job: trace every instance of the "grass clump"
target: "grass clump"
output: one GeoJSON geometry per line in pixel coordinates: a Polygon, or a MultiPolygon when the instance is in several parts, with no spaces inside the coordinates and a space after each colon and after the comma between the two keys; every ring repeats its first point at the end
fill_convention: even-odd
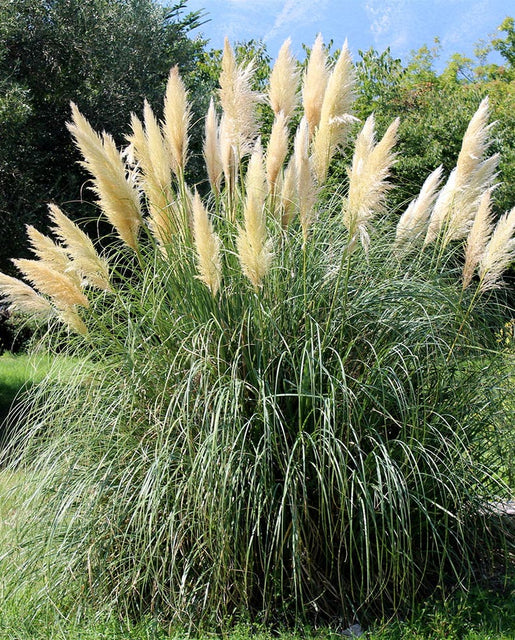
{"type": "Polygon", "coordinates": [[[258,621],[329,620],[336,616],[348,621],[410,609],[419,597],[471,583],[488,562],[506,562],[514,544],[505,519],[490,504],[508,498],[510,491],[488,456],[495,433],[506,425],[509,362],[496,337],[507,316],[497,289],[513,252],[514,209],[496,225],[482,224],[480,251],[464,243],[478,211],[489,207],[481,196],[493,187],[496,158],[488,157],[488,103],[482,103],[468,130],[456,169],[437,196],[435,179],[397,224],[386,203],[398,124],[395,120],[380,140],[370,117],[357,137],[348,182],[331,198],[319,198],[332,156],[350,138],[353,74],[347,47],[331,69],[321,46],[305,74],[301,120],[293,132],[291,82],[298,79],[286,44],[280,64],[289,81],[271,80],[277,132],[263,150],[255,108],[260,98],[251,89],[252,65],[240,67],[226,42],[218,98],[223,110],[219,121],[213,102],[206,123],[206,160],[211,188],[203,197],[185,181],[190,110],[180,76],[172,69],[161,124],[146,104],[143,123],[134,116],[127,153],[121,155],[108,134],[98,135],[74,106],[70,131],[83,155],[101,210],[114,227],[115,237],[102,254],[56,206],[50,210],[57,240],[30,235],[37,259],[16,262],[28,283],[2,275],[0,283],[13,308],[50,317],[49,344],[62,323],[72,331],[66,351],[80,360],[62,384],[48,380],[33,390],[27,425],[13,446],[18,466],[31,466],[35,481],[26,507],[30,514],[24,536],[32,545],[16,580],[20,589],[38,575],[42,605],[59,602],[63,612],[89,606],[139,616],[149,612],[185,625],[221,624],[245,614],[258,621]],[[312,103],[313,67],[325,73],[322,103],[312,103]],[[461,274],[467,252],[467,281],[461,274]]]}

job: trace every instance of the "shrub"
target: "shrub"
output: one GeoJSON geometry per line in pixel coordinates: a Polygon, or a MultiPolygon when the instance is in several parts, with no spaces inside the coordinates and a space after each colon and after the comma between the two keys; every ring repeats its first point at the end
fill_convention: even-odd
{"type": "Polygon", "coordinates": [[[489,502],[507,497],[508,489],[484,462],[503,423],[505,357],[495,336],[505,320],[499,288],[504,267],[514,255],[515,208],[492,229],[488,203],[498,158],[489,156],[488,101],[483,102],[469,125],[456,168],[441,188],[441,169],[433,172],[397,224],[385,207],[398,121],[377,141],[371,116],[356,139],[347,182],[329,198],[318,199],[332,155],[347,142],[352,115],[353,70],[347,48],[329,68],[320,39],[315,43],[302,81],[303,117],[291,141],[288,123],[299,102],[297,64],[284,44],[269,89],[275,120],[266,152],[261,147],[255,107],[260,97],[250,89],[252,66],[238,66],[226,42],[218,99],[223,112],[219,123],[214,101],[206,117],[205,156],[212,191],[204,200],[184,182],[190,109],[177,69],[171,71],[161,124],[146,104],[143,123],[134,116],[128,152],[121,156],[108,134],[97,135],[74,105],[70,131],[82,153],[101,209],[119,238],[102,257],[84,233],[52,204],[51,218],[57,243],[29,228],[29,239],[38,259],[15,261],[29,284],[3,275],[0,284],[12,307],[50,317],[49,343],[62,322],[71,329],[68,351],[83,361],[65,382],[39,385],[19,445],[18,462],[34,469],[33,520],[39,524],[25,572],[15,578],[22,585],[39,569],[44,575],[44,595],[53,602],[90,602],[137,614],[151,610],[183,623],[222,622],[242,612],[268,620],[362,615],[408,608],[416,597],[472,579],[478,566],[509,548],[511,538],[489,502]]]}

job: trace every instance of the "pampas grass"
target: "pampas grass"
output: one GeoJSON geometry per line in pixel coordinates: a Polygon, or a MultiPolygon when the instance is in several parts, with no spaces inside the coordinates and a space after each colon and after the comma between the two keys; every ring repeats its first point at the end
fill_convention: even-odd
{"type": "MultiPolygon", "coordinates": [[[[55,205],[49,205],[50,213],[50,219],[54,225],[54,233],[63,244],[63,251],[68,255],[71,261],[71,268],[78,274],[85,284],[107,291],[111,290],[108,262],[99,256],[90,238],[55,205]]],[[[38,256],[46,262],[46,257],[38,256]]]]}
{"type": "Polygon", "coordinates": [[[223,170],[219,132],[219,126],[213,99],[211,99],[205,123],[205,134],[203,150],[207,173],[211,188],[214,194],[218,195],[220,191],[220,186],[223,170]]]}
{"type": "Polygon", "coordinates": [[[479,289],[483,292],[500,286],[500,282],[503,274],[509,265],[515,258],[515,207],[510,212],[503,215],[497,223],[479,261],[479,276],[480,282],[479,289]]]}
{"type": "Polygon", "coordinates": [[[184,84],[179,74],[178,66],[174,66],[170,72],[167,84],[164,103],[164,113],[163,132],[168,145],[171,156],[171,165],[173,170],[177,177],[181,177],[183,173],[187,158],[188,146],[188,131],[190,124],[190,113],[191,109],[188,100],[187,92],[184,84]]]}
{"type": "Polygon", "coordinates": [[[266,181],[263,154],[261,144],[258,140],[249,162],[246,178],[246,197],[243,211],[244,217],[244,226],[239,229],[237,240],[238,255],[243,272],[256,288],[260,286],[269,269],[272,257],[270,241],[266,238],[266,221],[264,207],[266,191],[266,181]]]}
{"type": "Polygon", "coordinates": [[[393,149],[399,124],[399,119],[394,120],[390,125],[381,140],[376,145],[375,138],[375,120],[372,114],[367,120],[356,140],[352,166],[349,172],[349,182],[348,197],[343,209],[343,220],[352,242],[359,237],[364,249],[368,250],[370,239],[369,240],[370,225],[373,218],[384,209],[386,194],[391,187],[388,181],[391,167],[395,159],[395,153],[393,149]]]}
{"type": "Polygon", "coordinates": [[[34,478],[25,511],[31,515],[23,532],[27,561],[14,576],[9,590],[44,585],[34,606],[58,608],[66,616],[90,607],[135,617],[151,612],[162,620],[198,628],[204,624],[223,626],[240,617],[267,622],[343,620],[407,613],[416,601],[470,583],[488,561],[508,560],[514,540],[491,504],[511,495],[493,460],[495,434],[509,423],[512,389],[505,383],[506,361],[496,336],[506,317],[496,290],[514,253],[515,208],[490,231],[488,197],[494,162],[485,158],[489,128],[484,104],[470,128],[456,169],[437,197],[442,171],[436,168],[397,224],[388,202],[398,123],[396,119],[377,143],[374,118],[369,118],[355,140],[352,164],[332,198],[323,197],[332,156],[346,141],[352,94],[350,59],[345,48],[331,72],[321,38],[316,39],[303,80],[303,106],[296,103],[296,69],[287,43],[282,49],[268,95],[276,123],[265,155],[261,146],[256,108],[259,96],[251,91],[253,66],[238,66],[230,44],[225,43],[220,84],[220,122],[212,101],[207,115],[204,154],[212,190],[205,195],[185,181],[190,107],[175,69],[167,93],[168,124],[159,123],[146,104],[143,123],[134,116],[129,150],[120,154],[108,134],[97,135],[74,106],[71,130],[83,154],[104,214],[120,236],[103,252],[53,205],[51,214],[58,245],[29,229],[36,260],[15,262],[32,286],[0,275],[0,291],[13,308],[53,314],[46,343],[80,357],[65,381],[48,380],[32,391],[20,434],[8,454],[15,464],[33,469],[34,478]],[[451,204],[459,182],[468,217],[452,227],[447,213],[437,228],[437,244],[423,243],[442,192],[451,204]],[[467,245],[449,230],[470,226],[472,212],[476,216],[467,245]],[[55,318],[78,334],[64,344],[55,318]]]}
{"type": "Polygon", "coordinates": [[[104,213],[115,229],[120,238],[133,250],[137,250],[137,237],[141,222],[141,206],[138,192],[134,185],[129,178],[122,158],[111,136],[105,134],[101,137],[94,131],[76,106],[72,102],[72,122],[67,125],[84,159],[82,165],[94,176],[93,189],[99,197],[98,203],[104,213]]]}
{"type": "Polygon", "coordinates": [[[298,93],[300,73],[297,62],[291,52],[291,41],[289,37],[283,44],[279,51],[278,57],[271,72],[268,93],[268,97],[270,105],[276,117],[282,113],[286,124],[294,114],[299,98],[298,93]]]}
{"type": "Polygon", "coordinates": [[[396,231],[395,246],[398,251],[408,248],[412,249],[417,248],[417,241],[421,236],[426,234],[428,223],[432,208],[437,197],[442,175],[442,166],[438,166],[426,179],[417,198],[410,203],[405,211],[401,216],[397,224],[396,231]]]}
{"type": "Polygon", "coordinates": [[[45,317],[52,315],[53,310],[48,300],[41,296],[31,287],[19,279],[8,276],[0,272],[0,294],[7,299],[9,312],[19,312],[34,315],[42,315],[45,317]]]}
{"type": "Polygon", "coordinates": [[[329,165],[337,150],[343,148],[347,141],[351,124],[357,120],[352,115],[353,92],[354,86],[354,71],[350,54],[346,41],[329,76],[320,111],[320,117],[313,141],[313,164],[318,183],[323,184],[327,177],[329,165]]]}
{"type": "Polygon", "coordinates": [[[499,159],[497,153],[490,157],[485,157],[490,145],[490,132],[493,125],[488,123],[489,109],[489,100],[485,97],[470,122],[465,133],[457,164],[440,193],[434,206],[430,219],[425,240],[426,244],[434,242],[441,233],[444,246],[454,240],[460,240],[466,238],[471,228],[479,199],[483,192],[493,186],[499,159]]]}
{"type": "Polygon", "coordinates": [[[51,266],[40,260],[17,259],[12,261],[28,281],[32,283],[39,292],[50,297],[55,305],[62,310],[74,305],[79,305],[85,307],[89,307],[89,300],[81,290],[76,278],[65,273],[61,273],[51,266]]]}
{"type": "Polygon", "coordinates": [[[305,117],[308,125],[309,136],[312,137],[320,121],[322,106],[326,90],[329,77],[329,71],[327,61],[327,55],[324,49],[323,39],[319,33],[311,50],[307,67],[304,75],[302,89],[302,99],[305,117]]]}
{"type": "Polygon", "coordinates": [[[221,281],[220,240],[213,230],[207,211],[203,205],[198,193],[195,193],[193,201],[193,228],[194,238],[197,254],[199,274],[199,279],[203,281],[215,297],[220,287],[221,281]]]}

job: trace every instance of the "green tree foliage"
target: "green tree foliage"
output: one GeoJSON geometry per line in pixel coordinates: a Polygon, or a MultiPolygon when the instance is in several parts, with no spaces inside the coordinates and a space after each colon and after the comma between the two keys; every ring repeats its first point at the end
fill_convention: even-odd
{"type": "Polygon", "coordinates": [[[70,116],[69,103],[74,100],[99,130],[108,129],[121,143],[121,132],[126,131],[131,111],[140,112],[144,98],[156,104],[171,64],[179,64],[186,81],[191,75],[204,42],[189,39],[190,31],[200,24],[200,12],[184,14],[186,0],[181,0],[170,8],[164,8],[155,0],[1,0],[0,10],[0,235],[5,240],[0,247],[0,263],[4,268],[13,246],[22,245],[25,223],[43,225],[46,218],[46,202],[53,200],[65,202],[77,197],[78,188],[85,178],[76,164],[77,156],[71,147],[65,125],[70,116]]]}

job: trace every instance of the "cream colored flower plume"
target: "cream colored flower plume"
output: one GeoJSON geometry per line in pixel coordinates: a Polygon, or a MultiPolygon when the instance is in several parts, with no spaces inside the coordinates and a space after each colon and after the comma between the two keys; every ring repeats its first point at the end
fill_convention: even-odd
{"type": "Polygon", "coordinates": [[[8,310],[12,312],[18,311],[23,313],[39,315],[46,317],[50,317],[54,312],[53,308],[48,300],[39,294],[31,287],[19,279],[8,276],[0,272],[0,296],[5,297],[9,304],[8,310]]]}
{"type": "Polygon", "coordinates": [[[98,254],[90,238],[55,205],[49,204],[50,218],[54,225],[54,233],[62,242],[68,255],[71,259],[70,269],[78,273],[86,284],[102,290],[111,291],[108,264],[98,254]]]}
{"type": "Polygon", "coordinates": [[[352,105],[354,97],[354,90],[355,76],[350,52],[346,41],[328,80],[321,108],[319,124],[314,134],[312,155],[314,172],[319,184],[323,184],[326,179],[330,162],[337,150],[346,144],[351,124],[358,120],[352,114],[352,105]]]}
{"type": "Polygon", "coordinates": [[[71,329],[77,333],[83,335],[87,335],[88,331],[87,327],[84,322],[81,318],[77,309],[74,305],[70,307],[63,308],[58,311],[58,315],[59,319],[71,329]]]}
{"type": "Polygon", "coordinates": [[[252,62],[245,67],[237,65],[233,51],[227,38],[225,40],[222,61],[222,69],[219,79],[220,88],[219,93],[224,118],[223,135],[227,140],[223,143],[231,144],[237,162],[251,151],[253,143],[257,136],[258,130],[258,125],[256,113],[256,105],[261,99],[260,95],[251,89],[251,83],[254,72],[254,66],[252,62]]]}
{"type": "Polygon", "coordinates": [[[425,181],[417,198],[412,201],[400,218],[396,228],[396,236],[394,246],[397,252],[409,244],[411,248],[420,237],[426,233],[428,222],[433,205],[437,196],[442,174],[443,168],[444,167],[440,166],[432,172],[425,181]]]}
{"type": "Polygon", "coordinates": [[[190,123],[191,114],[191,110],[186,89],[178,70],[177,64],[171,69],[168,80],[167,85],[164,104],[164,113],[163,132],[171,153],[172,167],[174,172],[178,177],[182,177],[187,160],[188,144],[188,131],[190,123]]]}
{"type": "Polygon", "coordinates": [[[452,241],[466,238],[469,232],[478,206],[478,201],[482,194],[494,184],[499,157],[497,154],[485,159],[486,154],[491,143],[490,138],[490,131],[493,125],[488,123],[489,113],[489,100],[485,98],[472,118],[465,133],[461,149],[456,166],[451,173],[447,182],[441,191],[436,201],[429,223],[425,240],[425,244],[432,242],[442,233],[444,246],[452,241]]]}
{"type": "Polygon", "coordinates": [[[329,72],[327,62],[327,56],[324,49],[322,36],[319,34],[316,39],[311,51],[306,71],[303,78],[302,97],[304,112],[308,125],[310,140],[313,135],[316,128],[319,125],[322,107],[329,76],[329,72]]]}
{"type": "Polygon", "coordinates": [[[276,117],[283,112],[286,125],[292,116],[297,106],[299,97],[298,94],[300,74],[299,67],[297,61],[291,52],[291,40],[289,37],[280,48],[278,56],[271,73],[268,94],[268,99],[276,117]]]}
{"type": "Polygon", "coordinates": [[[212,189],[215,194],[219,194],[221,179],[223,172],[218,124],[214,103],[212,97],[206,117],[205,126],[205,138],[203,148],[204,157],[210,184],[212,189]]]}
{"type": "Polygon", "coordinates": [[[510,212],[503,215],[498,221],[479,263],[479,267],[480,291],[484,291],[498,287],[504,272],[511,262],[515,260],[515,206],[510,212]]]}
{"type": "Polygon", "coordinates": [[[196,191],[192,203],[193,213],[193,232],[197,256],[197,262],[199,273],[198,277],[210,290],[215,297],[220,287],[222,270],[220,256],[220,240],[217,234],[215,233],[207,211],[203,205],[199,195],[196,191]]]}
{"type": "Polygon", "coordinates": [[[370,115],[356,141],[352,165],[349,174],[349,188],[348,197],[343,209],[343,221],[349,232],[351,244],[359,237],[366,252],[369,248],[369,230],[371,221],[384,207],[386,194],[391,187],[388,181],[390,171],[395,159],[395,154],[392,150],[395,144],[399,122],[398,118],[391,123],[381,140],[375,145],[375,123],[374,116],[370,115]]]}
{"type": "Polygon", "coordinates": [[[122,240],[132,249],[137,250],[137,235],[142,221],[140,201],[138,192],[132,181],[127,179],[125,166],[121,155],[118,151],[111,136],[105,133],[100,137],[92,128],[73,102],[72,106],[72,123],[68,123],[68,127],[75,140],[76,144],[84,158],[83,165],[93,176],[94,191],[99,197],[99,204],[108,219],[114,227],[122,240]]]}
{"type": "Polygon", "coordinates": [[[28,224],[26,228],[32,252],[42,261],[46,263],[62,273],[69,271],[71,266],[71,262],[65,249],[57,244],[50,238],[41,233],[28,224]]]}
{"type": "Polygon", "coordinates": [[[57,308],[62,309],[75,305],[86,307],[90,306],[87,298],[81,290],[79,285],[73,277],[68,274],[61,273],[45,263],[38,260],[16,259],[12,261],[25,277],[40,293],[49,296],[57,308]]]}
{"type": "Polygon", "coordinates": [[[144,111],[145,129],[137,117],[133,115],[131,120],[132,134],[128,137],[132,156],[139,170],[137,174],[137,180],[145,195],[150,216],[149,227],[159,244],[163,245],[169,241],[171,235],[177,232],[177,222],[171,214],[170,205],[174,198],[171,187],[171,180],[172,170],[170,153],[166,146],[159,124],[156,119],[149,104],[145,100],[144,111]]]}
{"type": "Polygon", "coordinates": [[[463,276],[463,290],[471,283],[474,272],[480,261],[484,253],[489,240],[491,236],[493,223],[490,204],[491,198],[491,190],[489,189],[482,195],[479,205],[471,230],[469,234],[465,251],[465,260],[462,274],[463,276]]]}
{"type": "Polygon", "coordinates": [[[303,232],[304,243],[306,242],[309,234],[309,230],[314,220],[314,209],[316,201],[317,190],[309,156],[309,125],[306,118],[303,117],[297,130],[294,141],[294,154],[296,181],[297,201],[300,221],[303,232]]]}
{"type": "Polygon", "coordinates": [[[278,178],[288,151],[288,131],[286,117],[282,111],[275,117],[266,154],[266,170],[268,187],[271,193],[275,193],[278,178]]]}
{"type": "Polygon", "coordinates": [[[295,162],[294,156],[292,156],[289,161],[284,172],[281,190],[281,202],[282,210],[281,225],[283,229],[287,228],[295,216],[297,203],[296,175],[295,162]]]}
{"type": "Polygon", "coordinates": [[[267,238],[265,213],[264,206],[266,191],[266,179],[262,148],[260,142],[258,141],[249,161],[246,178],[246,195],[244,209],[244,227],[239,229],[237,240],[238,257],[244,274],[251,281],[255,288],[259,287],[270,267],[272,258],[271,243],[267,238]]]}

